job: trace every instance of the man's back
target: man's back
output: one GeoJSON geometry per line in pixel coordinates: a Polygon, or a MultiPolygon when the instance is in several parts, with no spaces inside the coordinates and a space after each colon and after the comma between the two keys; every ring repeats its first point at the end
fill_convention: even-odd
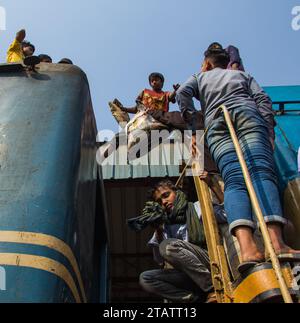
{"type": "Polygon", "coordinates": [[[243,105],[257,109],[255,102],[251,95],[250,86],[251,80],[252,78],[245,72],[233,70],[227,70],[219,68],[214,69],[214,70],[204,73],[199,74],[197,78],[200,95],[201,106],[205,113],[207,121],[213,116],[215,109],[224,104],[229,109],[243,105]]]}
{"type": "Polygon", "coordinates": [[[194,105],[192,101],[192,96],[201,101],[201,108],[205,116],[205,123],[207,127],[213,119],[216,109],[222,105],[225,105],[229,110],[236,107],[246,106],[260,111],[263,117],[268,114],[272,114],[272,103],[270,99],[258,84],[255,79],[245,72],[234,70],[228,70],[220,68],[214,68],[213,70],[192,76],[179,90],[177,95],[177,99],[184,116],[187,112],[193,114],[195,111],[194,105]]]}

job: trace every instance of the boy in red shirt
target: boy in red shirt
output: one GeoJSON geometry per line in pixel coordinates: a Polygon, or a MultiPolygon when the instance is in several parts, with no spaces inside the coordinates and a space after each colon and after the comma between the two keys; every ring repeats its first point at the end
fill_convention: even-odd
{"type": "Polygon", "coordinates": [[[169,106],[170,102],[172,103],[176,103],[176,93],[180,86],[180,84],[174,85],[174,92],[165,92],[162,90],[164,85],[165,80],[163,75],[159,73],[152,73],[149,77],[149,82],[153,90],[146,89],[139,95],[136,101],[137,105],[132,108],[127,108],[123,107],[121,108],[124,112],[136,114],[139,111],[138,106],[142,104],[148,111],[157,110],[168,112],[169,110],[169,106]]]}

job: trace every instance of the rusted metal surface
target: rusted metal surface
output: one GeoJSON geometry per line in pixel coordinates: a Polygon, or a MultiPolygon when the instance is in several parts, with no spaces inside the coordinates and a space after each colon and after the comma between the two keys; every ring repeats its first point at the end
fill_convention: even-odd
{"type": "MultiPolygon", "coordinates": [[[[0,218],[1,224],[0,233],[6,231],[39,233],[59,239],[69,247],[75,258],[84,287],[80,288],[80,279],[75,275],[74,268],[62,253],[55,251],[51,244],[46,247],[36,245],[17,243],[0,243],[0,253],[22,254],[32,257],[41,256],[46,258],[46,263],[54,260],[65,268],[64,272],[69,274],[75,285],[74,290],[79,292],[81,301],[90,301],[95,294],[93,283],[95,276],[95,269],[100,270],[99,260],[95,256],[95,242],[95,234],[99,234],[99,228],[95,228],[96,218],[97,168],[95,157],[97,129],[91,102],[88,82],[85,74],[77,67],[69,65],[41,64],[37,66],[37,72],[19,71],[0,73],[0,218]]],[[[49,272],[36,269],[33,260],[26,269],[20,265],[8,266],[2,261],[0,256],[0,266],[4,267],[7,273],[8,290],[0,294],[0,302],[74,302],[74,293],[66,283],[66,273],[59,277],[55,271],[49,272]]],[[[104,218],[104,213],[97,216],[104,218]]]]}

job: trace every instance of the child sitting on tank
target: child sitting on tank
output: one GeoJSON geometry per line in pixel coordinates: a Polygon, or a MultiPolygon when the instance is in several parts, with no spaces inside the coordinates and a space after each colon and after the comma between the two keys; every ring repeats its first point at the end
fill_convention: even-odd
{"type": "Polygon", "coordinates": [[[16,37],[13,42],[10,46],[7,52],[7,63],[17,63],[22,62],[25,58],[33,55],[35,51],[35,46],[29,42],[25,41],[26,33],[27,32],[23,29],[16,34],[16,37]]]}
{"type": "Polygon", "coordinates": [[[174,92],[164,92],[163,88],[165,80],[164,76],[160,73],[152,73],[149,77],[149,82],[152,89],[146,89],[141,92],[136,101],[137,105],[131,108],[126,108],[121,106],[122,111],[133,114],[139,113],[139,108],[142,104],[148,111],[158,110],[166,112],[170,111],[169,110],[169,106],[170,102],[176,104],[176,93],[180,86],[179,84],[174,85],[174,92]]]}

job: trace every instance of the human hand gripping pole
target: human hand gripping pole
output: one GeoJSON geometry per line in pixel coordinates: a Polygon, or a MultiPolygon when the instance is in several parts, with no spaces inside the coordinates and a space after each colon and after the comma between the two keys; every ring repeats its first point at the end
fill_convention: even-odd
{"type": "MultiPolygon", "coordinates": [[[[187,169],[192,163],[193,161],[199,157],[200,153],[199,149],[198,148],[198,144],[204,144],[204,140],[207,133],[210,127],[215,120],[220,114],[221,110],[219,109],[217,109],[210,123],[206,128],[200,139],[198,143],[197,142],[197,135],[193,135],[192,137],[191,144],[191,149],[192,155],[190,159],[188,161],[179,178],[177,181],[175,186],[178,187],[181,182],[185,176],[185,173],[187,169]]],[[[221,204],[224,201],[220,201],[221,204]]],[[[204,172],[204,171],[205,170],[201,171],[204,172]]],[[[216,194],[217,196],[219,195],[217,194],[216,194]]]]}

